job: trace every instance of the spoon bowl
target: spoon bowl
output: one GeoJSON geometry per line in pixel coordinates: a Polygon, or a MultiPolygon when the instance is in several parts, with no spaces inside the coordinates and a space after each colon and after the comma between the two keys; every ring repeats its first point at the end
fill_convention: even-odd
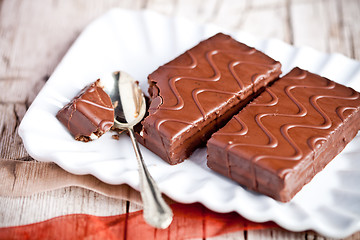
{"type": "Polygon", "coordinates": [[[134,148],[136,157],[138,161],[140,186],[140,193],[142,198],[143,204],[144,220],[150,225],[154,227],[163,229],[168,227],[172,221],[173,215],[171,209],[164,200],[155,182],[151,176],[143,160],[141,152],[135,137],[133,127],[143,119],[146,111],[146,104],[144,96],[138,85],[130,75],[122,71],[113,72],[112,78],[108,77],[104,78],[105,91],[109,94],[114,107],[114,127],[120,129],[128,131],[134,148]]]}

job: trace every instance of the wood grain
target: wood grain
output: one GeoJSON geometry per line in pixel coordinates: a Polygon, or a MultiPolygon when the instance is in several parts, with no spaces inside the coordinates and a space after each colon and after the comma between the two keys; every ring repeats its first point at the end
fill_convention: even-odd
{"type": "Polygon", "coordinates": [[[0,182],[2,183],[2,187],[0,190],[0,196],[13,197],[29,196],[47,191],[55,190],[66,187],[76,186],[86,188],[109,197],[126,200],[130,200],[134,203],[141,204],[140,194],[127,185],[109,185],[90,175],[75,175],[67,172],[55,164],[50,162],[21,161],[15,160],[2,160],[0,163],[0,182]]]}
{"type": "MultiPolygon", "coordinates": [[[[8,226],[8,223],[23,224],[69,213],[88,213],[98,215],[112,215],[141,209],[138,194],[127,187],[111,187],[90,176],[77,176],[67,173],[51,163],[38,163],[28,155],[17,133],[19,124],[29,106],[78,35],[92,20],[114,7],[134,9],[150,9],[164,14],[185,17],[199,22],[216,24],[232,31],[242,30],[255,35],[260,38],[276,38],[298,46],[309,46],[324,52],[337,52],[360,61],[360,0],[323,0],[319,1],[301,0],[133,0],[105,0],[101,1],[91,0],[34,0],[30,1],[20,0],[0,0],[0,181],[4,183],[0,189],[0,226],[8,226]],[[43,186],[42,179],[46,179],[50,185],[43,186]],[[85,185],[94,191],[84,189],[85,185]],[[52,191],[41,192],[45,188],[52,191]],[[60,186],[66,186],[65,188],[56,189],[60,186]],[[125,200],[132,199],[131,203],[125,200]],[[82,187],[70,187],[74,185],[82,187]]],[[[253,231],[242,231],[211,238],[218,239],[326,239],[314,232],[294,233],[283,230],[255,230],[253,231]]],[[[357,233],[347,239],[360,239],[360,233],[357,233]]]]}

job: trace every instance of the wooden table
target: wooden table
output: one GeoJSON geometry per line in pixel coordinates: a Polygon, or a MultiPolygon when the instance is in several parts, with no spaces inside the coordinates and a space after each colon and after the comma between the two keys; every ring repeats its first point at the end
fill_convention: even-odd
{"type": "MultiPolygon", "coordinates": [[[[43,220],[50,217],[73,213],[86,213],[103,216],[120,214],[129,211],[135,211],[142,207],[135,202],[139,199],[138,194],[125,188],[114,192],[101,182],[90,176],[80,177],[65,172],[53,164],[38,163],[28,155],[17,132],[18,126],[26,111],[59,62],[77,37],[87,24],[113,7],[136,9],[150,9],[168,15],[183,16],[198,22],[213,23],[231,30],[243,30],[261,38],[276,38],[297,46],[309,46],[324,52],[337,52],[354,59],[360,60],[360,0],[256,0],[252,1],[241,0],[125,0],[105,0],[101,1],[91,0],[33,0],[29,1],[19,0],[0,0],[0,173],[0,179],[3,184],[0,193],[0,227],[5,227],[13,224],[20,225],[43,220]],[[58,187],[56,182],[46,186],[40,180],[53,178],[61,179],[61,184],[67,187],[41,193],[42,186],[52,190],[58,187]],[[81,187],[73,187],[74,183],[78,186],[86,186],[109,195],[124,196],[132,201],[109,197],[81,187]],[[5,196],[8,190],[12,196],[5,196]]],[[[270,229],[272,230],[261,230],[241,231],[216,237],[211,239],[315,239],[323,237],[311,231],[299,233],[270,229]]],[[[360,239],[360,233],[355,233],[350,239],[360,239]]]]}

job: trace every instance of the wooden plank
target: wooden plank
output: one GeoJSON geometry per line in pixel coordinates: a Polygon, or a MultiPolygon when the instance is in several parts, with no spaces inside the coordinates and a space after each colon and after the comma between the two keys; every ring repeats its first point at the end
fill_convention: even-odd
{"type": "Polygon", "coordinates": [[[251,3],[252,7],[255,8],[271,8],[284,5],[285,4],[289,1],[285,0],[270,0],[272,1],[266,0],[252,0],[251,3]]]}
{"type": "Polygon", "coordinates": [[[277,229],[269,229],[264,230],[249,230],[247,234],[247,238],[248,240],[255,239],[286,239],[297,240],[306,239],[307,235],[305,231],[305,233],[300,233],[290,232],[285,230],[277,229]]]}
{"type": "Polygon", "coordinates": [[[176,10],[176,6],[177,2],[176,0],[148,0],[146,4],[146,8],[149,9],[151,9],[163,14],[167,15],[174,14],[176,10]]]}
{"type": "Polygon", "coordinates": [[[309,46],[321,51],[327,52],[327,34],[328,24],[325,12],[326,5],[324,5],[322,1],[299,1],[293,3],[290,8],[291,14],[291,20],[293,32],[294,45],[299,46],[309,46]]]}
{"type": "Polygon", "coordinates": [[[193,20],[196,22],[201,23],[207,23],[212,21],[214,17],[214,13],[215,15],[219,6],[219,0],[207,0],[206,3],[202,0],[181,0],[176,3],[175,14],[177,16],[179,16],[193,20]]]}
{"type": "Polygon", "coordinates": [[[360,1],[356,0],[342,0],[339,4],[339,14],[343,17],[342,21],[343,29],[345,37],[345,41],[344,42],[350,46],[350,50],[349,57],[360,60],[360,23],[359,25],[360,19],[360,1]]]}
{"type": "Polygon", "coordinates": [[[40,80],[46,80],[51,74],[56,66],[65,54],[84,27],[97,17],[114,7],[122,7],[136,9],[140,8],[143,4],[143,0],[131,1],[117,1],[113,0],[101,1],[88,1],[84,0],[72,1],[61,1],[49,0],[45,2],[37,0],[31,1],[12,0],[3,2],[0,18],[0,74],[1,78],[0,83],[0,102],[23,102],[29,98],[29,89],[35,89],[36,94],[44,83],[40,80]],[[34,85],[40,81],[40,87],[34,85]]]}
{"type": "Polygon", "coordinates": [[[234,30],[238,28],[238,24],[246,14],[245,10],[246,10],[247,5],[248,6],[246,1],[230,0],[225,0],[227,1],[222,1],[214,12],[214,16],[212,18],[210,22],[225,28],[230,31],[234,30]]]}
{"type": "Polygon", "coordinates": [[[278,1],[273,4],[268,3],[265,7],[257,7],[252,5],[253,2],[248,2],[248,4],[245,8],[242,15],[237,24],[236,29],[244,31],[252,34],[259,38],[276,38],[285,41],[289,42],[288,28],[287,19],[288,15],[286,1],[278,1]]]}
{"type": "Polygon", "coordinates": [[[16,104],[8,103],[10,104],[0,104],[0,148],[0,158],[15,159],[26,159],[28,155],[17,132],[19,124],[25,113],[26,109],[25,104],[14,103],[16,104]]]}
{"type": "Polygon", "coordinates": [[[303,1],[295,1],[291,8],[292,16],[292,21],[294,32],[295,45],[300,46],[309,46],[321,51],[333,53],[334,52],[341,53],[348,57],[357,59],[360,57],[356,54],[357,48],[353,47],[360,44],[360,29],[359,25],[355,23],[354,19],[358,18],[360,20],[360,5],[359,1],[348,1],[328,0],[326,1],[309,2],[303,1]]]}
{"type": "Polygon", "coordinates": [[[102,216],[108,216],[126,213],[126,201],[113,198],[110,198],[86,189],[77,187],[68,187],[52,191],[35,194],[30,196],[16,197],[0,197],[0,227],[4,227],[18,225],[22,225],[41,221],[55,217],[67,214],[81,213],[102,216]]]}
{"type": "Polygon", "coordinates": [[[205,239],[209,240],[246,240],[249,238],[246,238],[246,232],[244,235],[244,231],[239,231],[237,232],[229,233],[214,237],[208,238],[205,239]]]}
{"type": "Polygon", "coordinates": [[[354,57],[352,54],[352,50],[351,41],[349,40],[348,31],[344,24],[343,7],[343,2],[336,0],[330,0],[324,3],[327,7],[325,8],[326,12],[326,16],[328,24],[328,43],[327,50],[330,52],[334,52],[341,53],[349,57],[354,57]]]}
{"type": "Polygon", "coordinates": [[[141,204],[140,194],[127,185],[109,185],[90,175],[76,175],[69,173],[62,169],[54,163],[30,161],[2,160],[0,163],[0,179],[1,185],[0,192],[0,196],[11,197],[27,196],[43,192],[71,186],[76,186],[86,188],[106,196],[124,200],[130,200],[135,203],[141,204]]]}

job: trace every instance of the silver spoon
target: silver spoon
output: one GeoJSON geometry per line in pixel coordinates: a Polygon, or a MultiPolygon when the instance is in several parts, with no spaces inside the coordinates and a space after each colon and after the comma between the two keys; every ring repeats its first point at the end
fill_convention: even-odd
{"type": "Polygon", "coordinates": [[[155,182],[151,176],[144,162],[137,142],[135,138],[133,127],[143,119],[146,109],[146,105],[144,96],[138,85],[130,75],[121,71],[114,72],[112,78],[107,77],[101,80],[105,86],[105,91],[109,94],[115,109],[115,114],[114,125],[116,128],[123,129],[128,131],[133,145],[138,163],[139,170],[140,190],[143,203],[144,220],[150,225],[154,227],[163,229],[168,227],[172,221],[173,214],[171,209],[164,200],[155,182]]]}

